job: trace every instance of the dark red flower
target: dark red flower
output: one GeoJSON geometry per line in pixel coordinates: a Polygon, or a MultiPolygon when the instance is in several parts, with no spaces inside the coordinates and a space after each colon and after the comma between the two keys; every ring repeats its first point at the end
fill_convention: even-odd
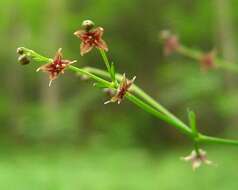
{"type": "Polygon", "coordinates": [[[42,66],[37,69],[37,72],[41,70],[41,71],[46,72],[48,72],[50,81],[49,83],[49,87],[51,85],[52,81],[56,79],[59,75],[61,73],[63,74],[65,69],[70,65],[76,62],[76,60],[72,61],[62,59],[62,49],[60,48],[56,53],[56,54],[53,60],[49,63],[42,66]]]}
{"type": "Polygon", "coordinates": [[[102,38],[104,31],[105,30],[101,27],[93,28],[94,25],[92,21],[87,20],[85,21],[84,21],[82,25],[84,29],[79,30],[73,33],[77,36],[77,37],[81,39],[82,43],[81,41],[80,50],[82,56],[92,50],[93,46],[94,47],[107,51],[108,51],[108,47],[106,43],[102,38]]]}
{"type": "Polygon", "coordinates": [[[124,72],[122,79],[118,88],[115,95],[108,101],[107,101],[103,104],[107,104],[113,102],[111,103],[118,102],[119,105],[123,99],[125,95],[128,91],[130,87],[131,87],[134,82],[136,78],[136,76],[135,76],[130,80],[127,79],[125,75],[125,74],[124,72]]]}
{"type": "Polygon", "coordinates": [[[215,67],[215,57],[216,53],[215,51],[211,51],[211,52],[204,54],[202,56],[200,61],[202,69],[205,71],[209,70],[210,69],[215,67]]]}

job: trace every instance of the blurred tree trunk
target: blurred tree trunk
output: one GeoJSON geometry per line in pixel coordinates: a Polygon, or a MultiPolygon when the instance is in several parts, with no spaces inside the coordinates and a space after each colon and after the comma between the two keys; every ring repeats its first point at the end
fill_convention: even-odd
{"type": "MultiPolygon", "coordinates": [[[[231,1],[225,0],[215,0],[215,10],[214,8],[216,15],[216,26],[215,30],[218,34],[217,38],[221,45],[223,57],[231,62],[236,63],[238,59],[237,53],[238,51],[237,47],[235,42],[236,42],[233,25],[232,20],[232,12],[231,8],[232,4],[231,1]]],[[[226,88],[225,92],[232,93],[233,93],[234,89],[237,89],[237,77],[232,73],[228,71],[225,75],[225,88],[226,88]]],[[[230,126],[236,127],[238,122],[238,118],[237,115],[233,115],[231,118],[230,122],[228,122],[228,126],[232,125],[230,126]]]]}
{"type": "MultiPolygon", "coordinates": [[[[46,13],[47,17],[45,17],[46,19],[44,22],[44,31],[42,31],[44,37],[43,42],[44,40],[44,46],[43,48],[45,52],[46,52],[53,57],[55,53],[59,47],[59,41],[61,46],[62,42],[62,24],[61,19],[63,16],[63,6],[64,0],[48,0],[47,2],[46,13]]],[[[57,116],[59,105],[59,80],[55,81],[52,83],[51,87],[48,86],[49,82],[48,76],[46,75],[42,75],[40,92],[41,96],[41,101],[42,99],[44,113],[42,121],[44,122],[43,125],[48,132],[54,132],[54,129],[56,129],[59,123],[58,117],[57,116]]],[[[51,135],[52,134],[46,134],[50,139],[51,135]]]]}

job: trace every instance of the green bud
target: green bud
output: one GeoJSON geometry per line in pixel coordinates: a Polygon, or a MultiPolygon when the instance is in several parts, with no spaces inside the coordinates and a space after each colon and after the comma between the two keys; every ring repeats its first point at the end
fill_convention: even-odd
{"type": "Polygon", "coordinates": [[[26,55],[24,54],[22,55],[20,55],[18,59],[18,62],[22,65],[26,65],[30,63],[30,61],[26,55]]]}
{"type": "Polygon", "coordinates": [[[23,48],[19,47],[18,49],[17,47],[17,52],[19,55],[23,55],[24,53],[24,52],[23,48]]]}
{"type": "Polygon", "coordinates": [[[89,20],[84,20],[82,23],[82,27],[87,31],[91,30],[95,25],[93,21],[89,20]]]}

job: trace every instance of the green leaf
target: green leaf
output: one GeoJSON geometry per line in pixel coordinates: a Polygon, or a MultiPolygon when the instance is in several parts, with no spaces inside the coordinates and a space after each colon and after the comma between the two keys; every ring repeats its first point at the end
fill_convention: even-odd
{"type": "Polygon", "coordinates": [[[189,124],[192,130],[194,135],[197,136],[198,135],[198,131],[196,125],[196,116],[194,112],[188,109],[188,114],[189,124]]]}
{"type": "Polygon", "coordinates": [[[114,64],[112,61],[110,70],[112,79],[114,82],[116,79],[116,73],[114,64]]]}
{"type": "Polygon", "coordinates": [[[101,89],[107,88],[109,87],[104,84],[95,82],[94,84],[93,82],[93,86],[101,89]]]}

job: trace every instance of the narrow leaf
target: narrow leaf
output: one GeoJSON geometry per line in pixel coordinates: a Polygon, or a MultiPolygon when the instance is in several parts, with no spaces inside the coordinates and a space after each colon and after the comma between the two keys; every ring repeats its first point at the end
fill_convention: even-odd
{"type": "Polygon", "coordinates": [[[193,134],[197,136],[198,135],[198,131],[196,125],[196,116],[194,112],[188,109],[188,114],[189,124],[193,132],[193,134]]]}
{"type": "Polygon", "coordinates": [[[94,83],[93,82],[93,86],[101,89],[108,88],[107,86],[101,83],[96,83],[98,82],[94,83]]]}
{"type": "Polygon", "coordinates": [[[114,75],[116,75],[114,63],[112,61],[111,66],[111,71],[110,69],[112,80],[115,81],[116,80],[116,76],[114,75]]]}

